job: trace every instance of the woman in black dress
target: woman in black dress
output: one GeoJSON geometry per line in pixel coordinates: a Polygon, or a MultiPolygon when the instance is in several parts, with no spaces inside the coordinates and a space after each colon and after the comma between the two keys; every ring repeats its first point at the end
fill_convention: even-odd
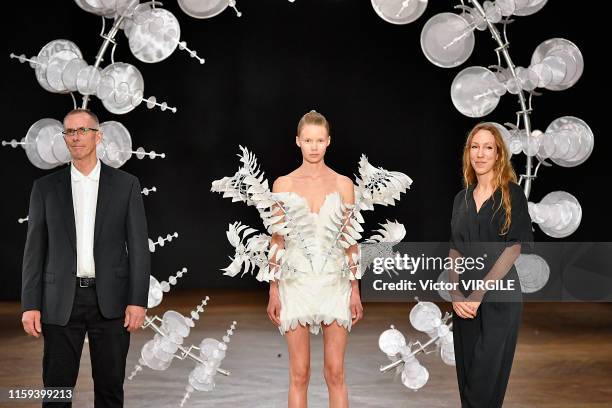
{"type": "Polygon", "coordinates": [[[509,160],[509,154],[499,130],[492,124],[478,124],[468,135],[463,154],[463,176],[465,188],[457,194],[454,201],[451,225],[450,258],[480,258],[482,267],[460,273],[451,270],[451,281],[459,283],[458,290],[452,291],[454,344],[457,376],[462,408],[493,408],[502,406],[513,360],[522,313],[522,297],[520,283],[514,262],[526,245],[534,243],[526,197],[516,181],[516,175],[509,160]],[[483,281],[493,286],[468,291],[463,284],[469,281],[483,281]]]}

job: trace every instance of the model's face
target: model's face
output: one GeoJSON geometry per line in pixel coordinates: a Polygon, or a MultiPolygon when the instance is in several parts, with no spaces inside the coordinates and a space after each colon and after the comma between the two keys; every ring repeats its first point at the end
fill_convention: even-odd
{"type": "Polygon", "coordinates": [[[102,131],[86,130],[85,129],[99,128],[95,122],[89,115],[82,113],[75,113],[66,118],[64,125],[64,130],[71,133],[64,135],[64,139],[73,160],[78,160],[95,155],[97,144],[101,141],[102,135],[102,131]]]}
{"type": "Polygon", "coordinates": [[[305,125],[302,129],[300,133],[296,138],[296,144],[300,147],[304,160],[313,163],[321,161],[325,155],[326,149],[330,143],[330,138],[325,127],[318,125],[305,125]]]}
{"type": "Polygon", "coordinates": [[[493,168],[498,158],[498,154],[494,136],[490,131],[481,128],[473,137],[470,146],[470,158],[471,164],[477,175],[483,175],[489,173],[493,168]]]}

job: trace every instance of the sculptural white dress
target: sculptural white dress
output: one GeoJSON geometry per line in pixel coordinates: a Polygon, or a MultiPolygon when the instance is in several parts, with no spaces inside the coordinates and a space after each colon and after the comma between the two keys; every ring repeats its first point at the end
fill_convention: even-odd
{"type": "Polygon", "coordinates": [[[343,249],[332,245],[334,237],[327,233],[330,219],[341,209],[341,196],[337,191],[327,195],[318,213],[311,212],[305,199],[295,193],[272,193],[286,206],[297,208],[304,208],[310,228],[305,228],[302,237],[312,243],[307,249],[301,247],[299,239],[285,239],[286,262],[291,270],[295,270],[294,276],[287,276],[279,281],[279,287],[281,307],[280,318],[281,324],[279,328],[282,333],[296,328],[298,324],[304,325],[308,324],[312,333],[318,334],[321,324],[331,324],[334,320],[340,325],[351,331],[351,312],[349,308],[351,289],[349,271],[345,270],[345,254],[343,249]]]}
{"type": "MultiPolygon", "coordinates": [[[[235,201],[241,201],[256,207],[269,234],[264,234],[239,222],[235,222],[229,226],[227,237],[236,250],[231,264],[223,269],[226,275],[235,276],[259,269],[257,279],[261,281],[278,280],[281,306],[279,331],[283,334],[296,328],[298,324],[309,326],[310,333],[317,334],[322,324],[327,325],[336,322],[350,331],[352,318],[349,306],[351,291],[351,280],[361,278],[361,267],[358,253],[353,253],[350,260],[347,252],[348,248],[356,244],[361,237],[363,218],[360,211],[372,210],[374,204],[392,205],[413,181],[405,174],[371,166],[363,155],[361,159],[355,194],[355,204],[343,203],[339,192],[328,193],[318,213],[312,212],[305,198],[293,192],[271,192],[254,156],[246,148],[242,147],[241,161],[245,165],[233,176],[212,182],[212,191],[219,192],[235,201]],[[283,235],[285,245],[281,248],[270,244],[271,234],[283,235]]],[[[405,234],[404,226],[396,222],[388,222],[365,242],[399,242],[405,234]]]]}

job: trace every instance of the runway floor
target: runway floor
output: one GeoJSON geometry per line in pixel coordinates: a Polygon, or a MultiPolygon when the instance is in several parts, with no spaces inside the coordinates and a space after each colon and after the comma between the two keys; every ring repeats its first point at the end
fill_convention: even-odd
{"type": "MultiPolygon", "coordinates": [[[[526,304],[517,350],[504,407],[597,408],[612,407],[612,304],[546,303],[526,304]]],[[[211,297],[208,307],[187,340],[196,345],[205,337],[221,338],[233,319],[238,322],[236,333],[232,338],[223,367],[232,373],[230,377],[217,376],[217,386],[213,392],[195,392],[185,407],[276,408],[286,407],[288,356],[284,339],[268,320],[265,311],[267,296],[263,291],[176,290],[167,295],[162,304],[148,313],[161,315],[165,310],[174,309],[186,315],[206,294],[211,297]]],[[[436,353],[419,357],[431,374],[428,382],[418,393],[407,389],[393,373],[380,374],[377,367],[389,361],[377,346],[378,335],[391,324],[414,340],[425,340],[427,336],[412,330],[408,318],[412,303],[365,303],[365,319],[351,331],[346,359],[346,372],[351,406],[359,408],[459,407],[455,368],[444,364],[436,353]]],[[[15,302],[0,302],[0,388],[5,395],[10,388],[41,388],[42,339],[27,337],[21,328],[19,304],[15,302]]],[[[183,396],[188,375],[194,365],[190,360],[175,360],[167,371],[157,372],[146,368],[131,381],[125,383],[126,407],[176,407],[183,396]]],[[[322,374],[322,339],[321,335],[311,337],[312,371],[309,395],[309,407],[327,407],[327,393],[322,374]]],[[[93,386],[87,343],[83,350],[81,368],[75,394],[75,407],[93,407],[93,386]]],[[[154,335],[150,329],[133,335],[127,363],[127,373],[131,372],[138,359],[142,345],[154,335]]],[[[4,395],[0,407],[38,407],[41,403],[9,402],[4,395]]]]}

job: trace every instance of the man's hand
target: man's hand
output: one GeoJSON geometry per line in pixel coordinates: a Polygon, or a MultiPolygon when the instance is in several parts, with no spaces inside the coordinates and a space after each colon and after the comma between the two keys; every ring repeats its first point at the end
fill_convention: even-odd
{"type": "Polygon", "coordinates": [[[41,327],[41,312],[38,310],[31,310],[23,312],[22,317],[22,323],[24,330],[27,334],[38,338],[42,332],[41,327]]]}
{"type": "Polygon", "coordinates": [[[127,331],[131,332],[138,330],[143,325],[146,312],[146,308],[140,306],[132,305],[127,305],[125,312],[125,316],[124,327],[127,327],[127,331]]]}

